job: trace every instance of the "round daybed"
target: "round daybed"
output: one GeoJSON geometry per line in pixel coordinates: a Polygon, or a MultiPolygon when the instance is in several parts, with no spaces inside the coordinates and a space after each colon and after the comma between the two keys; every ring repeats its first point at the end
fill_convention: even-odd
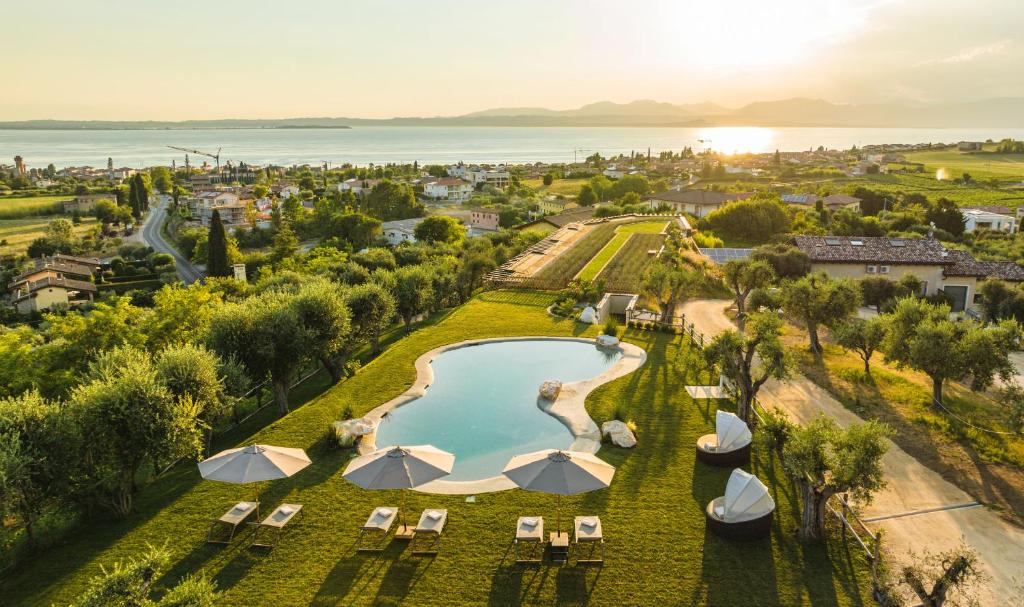
{"type": "Polygon", "coordinates": [[[707,528],[716,535],[729,539],[754,540],[766,537],[770,534],[775,504],[766,486],[755,476],[738,468],[733,471],[728,481],[725,495],[715,499],[706,506],[706,518],[707,528]]]}
{"type": "Polygon", "coordinates": [[[716,411],[716,433],[702,436],[698,439],[696,446],[696,456],[698,460],[710,465],[725,467],[736,467],[750,464],[751,433],[746,423],[734,414],[722,411],[716,411]]]}

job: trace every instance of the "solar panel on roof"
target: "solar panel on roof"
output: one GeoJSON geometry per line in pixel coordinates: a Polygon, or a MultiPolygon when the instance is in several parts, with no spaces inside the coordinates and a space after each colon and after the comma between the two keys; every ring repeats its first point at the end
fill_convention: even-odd
{"type": "Polygon", "coordinates": [[[905,245],[906,244],[904,240],[898,239],[890,239],[890,245],[894,247],[904,247],[905,245]]]}
{"type": "Polygon", "coordinates": [[[863,240],[850,240],[850,244],[854,246],[863,246],[864,244],[863,240]]]}
{"type": "Polygon", "coordinates": [[[727,248],[706,248],[704,249],[699,249],[700,253],[715,263],[719,265],[731,260],[739,260],[746,259],[753,251],[753,249],[727,248]]]}
{"type": "Polygon", "coordinates": [[[838,246],[840,245],[842,241],[840,239],[836,238],[826,238],[825,241],[826,245],[833,246],[838,246]]]}

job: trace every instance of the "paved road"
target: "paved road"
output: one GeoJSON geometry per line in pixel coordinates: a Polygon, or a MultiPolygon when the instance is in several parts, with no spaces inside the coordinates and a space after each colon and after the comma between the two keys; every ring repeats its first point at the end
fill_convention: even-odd
{"type": "Polygon", "coordinates": [[[151,208],[138,233],[143,242],[158,252],[167,253],[174,257],[179,276],[186,285],[203,278],[203,273],[164,239],[161,230],[166,214],[166,202],[161,202],[151,208]]]}
{"type": "MultiPolygon", "coordinates": [[[[978,597],[983,605],[1015,605],[1020,596],[1013,586],[1024,583],[1024,530],[1010,524],[983,506],[978,506],[972,497],[925,466],[893,443],[883,461],[888,484],[860,514],[874,530],[885,529],[884,544],[891,555],[898,560],[907,559],[910,551],[919,553],[924,549],[934,552],[955,547],[963,542],[977,550],[991,579],[986,590],[991,595],[978,597]]],[[[799,374],[784,382],[767,381],[758,397],[767,406],[782,409],[802,423],[822,414],[828,415],[844,426],[864,421],[847,409],[826,391],[799,374]]],[[[731,302],[720,300],[693,300],[685,303],[680,310],[707,338],[734,326],[725,313],[731,302]]]]}

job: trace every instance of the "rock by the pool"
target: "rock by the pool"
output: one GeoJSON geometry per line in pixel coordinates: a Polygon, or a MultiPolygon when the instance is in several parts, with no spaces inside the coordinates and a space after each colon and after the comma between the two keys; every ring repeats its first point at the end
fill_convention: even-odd
{"type": "Polygon", "coordinates": [[[597,341],[600,345],[609,347],[617,345],[619,343],[619,339],[616,336],[606,335],[603,334],[597,337],[597,341]]]}
{"type": "Polygon", "coordinates": [[[597,314],[595,309],[591,306],[587,306],[581,314],[579,318],[580,322],[588,324],[595,324],[597,321],[597,314]]]}
{"type": "Polygon", "coordinates": [[[627,448],[631,448],[635,446],[637,442],[635,435],[624,422],[617,420],[611,420],[603,423],[601,428],[603,436],[609,437],[613,444],[619,447],[627,448]]]}
{"type": "Polygon", "coordinates": [[[372,422],[365,418],[357,418],[353,419],[334,422],[333,427],[336,439],[341,447],[349,447],[353,445],[359,437],[369,434],[374,431],[374,426],[372,422]]]}
{"type": "Polygon", "coordinates": [[[543,382],[539,391],[541,397],[547,400],[554,401],[559,394],[562,387],[562,382],[555,380],[548,380],[543,382]]]}

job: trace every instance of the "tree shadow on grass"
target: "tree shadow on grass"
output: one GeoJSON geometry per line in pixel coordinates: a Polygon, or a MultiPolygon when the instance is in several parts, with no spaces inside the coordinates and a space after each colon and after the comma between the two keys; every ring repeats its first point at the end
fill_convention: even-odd
{"type": "Polygon", "coordinates": [[[403,603],[414,586],[425,574],[434,561],[434,557],[409,557],[393,561],[390,566],[384,574],[373,602],[374,605],[397,605],[403,603]]]}
{"type": "Polygon", "coordinates": [[[716,536],[705,528],[702,556],[701,583],[695,589],[694,604],[704,604],[716,606],[747,605],[781,605],[772,544],[777,542],[778,527],[776,523],[771,537],[753,541],[728,540],[716,536]]]}
{"type": "Polygon", "coordinates": [[[354,591],[357,595],[391,563],[397,561],[406,547],[405,543],[391,541],[381,553],[355,553],[355,544],[350,549],[350,555],[340,560],[324,579],[309,605],[326,607],[338,604],[354,591]]]}

